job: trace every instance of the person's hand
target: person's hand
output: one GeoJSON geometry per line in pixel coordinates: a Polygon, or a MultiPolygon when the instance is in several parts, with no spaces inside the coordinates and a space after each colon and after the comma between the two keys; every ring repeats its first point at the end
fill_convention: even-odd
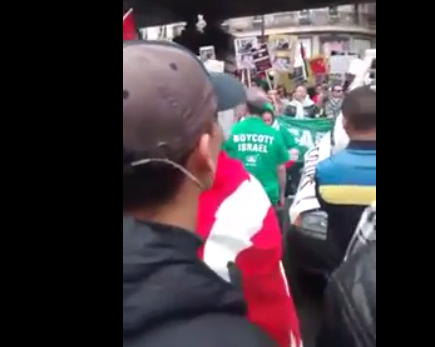
{"type": "Polygon", "coordinates": [[[280,197],[279,202],[280,202],[280,206],[284,206],[286,201],[285,198],[286,197],[282,194],[280,197]]]}

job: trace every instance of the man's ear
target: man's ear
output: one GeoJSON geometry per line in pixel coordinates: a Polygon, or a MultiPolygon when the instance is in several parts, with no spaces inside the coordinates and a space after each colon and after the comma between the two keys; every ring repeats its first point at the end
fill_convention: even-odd
{"type": "Polygon", "coordinates": [[[348,124],[349,126],[349,124],[345,117],[340,117],[343,119],[341,119],[343,127],[343,128],[347,134],[348,124]]]}

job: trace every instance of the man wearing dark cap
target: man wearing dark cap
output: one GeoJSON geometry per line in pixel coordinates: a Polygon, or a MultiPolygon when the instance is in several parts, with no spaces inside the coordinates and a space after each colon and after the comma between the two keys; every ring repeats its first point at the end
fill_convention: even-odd
{"type": "Polygon", "coordinates": [[[229,263],[231,284],[218,277],[197,255],[203,241],[195,235],[199,195],[213,184],[217,160],[223,140],[222,131],[217,123],[218,111],[232,108],[244,102],[246,97],[243,86],[235,79],[222,74],[209,74],[194,55],[175,44],[154,42],[136,42],[123,46],[123,347],[177,347],[181,346],[200,347],[242,346],[265,347],[273,346],[271,340],[257,327],[249,323],[245,317],[246,309],[242,292],[238,286],[238,272],[229,263]]]}
{"type": "Polygon", "coordinates": [[[289,155],[280,132],[267,124],[262,120],[262,115],[268,102],[267,96],[263,91],[258,88],[250,88],[247,92],[247,109],[248,115],[242,122],[236,123],[228,140],[225,144],[225,149],[231,157],[241,160],[249,172],[261,182],[272,204],[277,207],[280,204],[284,204],[284,199],[286,180],[286,168],[285,164],[289,161],[289,155]]]}

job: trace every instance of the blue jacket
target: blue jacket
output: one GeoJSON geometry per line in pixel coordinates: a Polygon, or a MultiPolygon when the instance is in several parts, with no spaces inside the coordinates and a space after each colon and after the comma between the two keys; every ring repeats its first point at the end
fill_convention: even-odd
{"type": "Polygon", "coordinates": [[[331,254],[331,270],[335,269],[342,261],[351,238],[365,208],[372,204],[376,199],[376,142],[370,141],[351,141],[346,149],[319,163],[316,168],[316,194],[322,209],[328,213],[328,241],[331,254]]]}

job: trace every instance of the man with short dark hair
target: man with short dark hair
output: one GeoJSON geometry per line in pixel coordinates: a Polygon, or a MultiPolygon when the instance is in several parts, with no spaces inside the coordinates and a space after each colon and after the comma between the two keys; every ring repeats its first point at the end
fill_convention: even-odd
{"type": "Polygon", "coordinates": [[[289,161],[289,155],[280,132],[272,127],[264,123],[262,115],[265,110],[265,105],[268,104],[268,98],[264,91],[257,88],[250,88],[247,93],[248,100],[246,106],[248,114],[244,120],[236,124],[233,128],[230,136],[225,145],[225,149],[229,156],[240,160],[251,174],[258,179],[264,188],[273,206],[277,206],[284,203],[286,182],[286,168],[285,164],[289,161]]]}
{"type": "Polygon", "coordinates": [[[341,111],[342,104],[344,95],[342,86],[340,85],[336,85],[331,88],[331,92],[324,102],[324,113],[326,117],[331,118],[337,118],[341,111]]]}
{"type": "Polygon", "coordinates": [[[200,194],[212,186],[223,139],[222,130],[218,124],[218,111],[232,108],[246,101],[245,89],[240,82],[228,75],[207,73],[204,67],[194,55],[180,46],[166,42],[143,42],[124,45],[123,54],[123,347],[176,347],[180,346],[201,347],[241,346],[270,347],[275,346],[266,334],[246,319],[246,306],[240,284],[240,274],[233,264],[228,264],[230,284],[219,276],[197,256],[204,242],[195,232],[200,194]]]}
{"type": "Polygon", "coordinates": [[[328,214],[328,240],[331,252],[331,270],[338,266],[343,258],[358,222],[365,208],[372,204],[376,199],[376,92],[367,86],[355,89],[347,94],[342,104],[343,126],[351,141],[346,148],[318,164],[316,168],[316,195],[321,206],[328,214]]]}

